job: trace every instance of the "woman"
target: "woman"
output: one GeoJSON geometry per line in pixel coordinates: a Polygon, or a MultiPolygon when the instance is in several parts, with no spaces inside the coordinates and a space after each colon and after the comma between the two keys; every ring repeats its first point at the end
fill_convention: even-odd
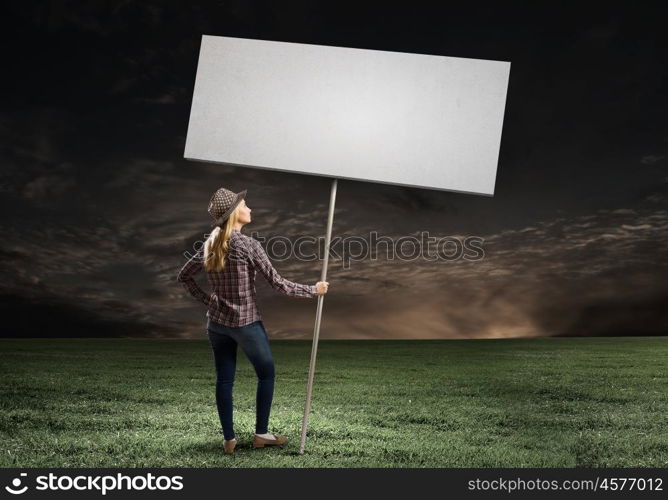
{"type": "Polygon", "coordinates": [[[237,344],[240,346],[254,367],[258,380],[256,396],[256,424],[253,448],[284,444],[288,438],[268,433],[268,423],[273,395],[275,374],[274,365],[266,331],[256,304],[255,276],[258,271],[265,277],[274,289],[293,297],[310,298],[328,293],[328,282],[319,282],[314,285],[298,284],[282,278],[274,268],[259,242],[241,233],[242,226],[251,222],[251,210],[245,203],[246,190],[236,193],[221,187],[215,192],[210,201],[208,211],[214,220],[212,224],[214,228],[204,245],[183,267],[177,277],[191,295],[207,306],[207,334],[213,350],[216,372],[216,398],[217,408],[224,435],[224,446],[226,454],[232,454],[236,444],[233,422],[233,400],[232,396],[236,367],[237,344]],[[213,292],[208,296],[195,281],[194,275],[204,268],[208,279],[213,292]]]}

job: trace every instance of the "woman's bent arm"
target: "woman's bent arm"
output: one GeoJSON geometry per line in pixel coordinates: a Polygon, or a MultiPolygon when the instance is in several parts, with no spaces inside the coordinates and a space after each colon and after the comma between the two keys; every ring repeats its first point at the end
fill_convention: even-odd
{"type": "Polygon", "coordinates": [[[208,307],[210,305],[211,297],[204,292],[194,279],[194,275],[201,271],[203,268],[203,251],[199,250],[183,267],[177,275],[177,280],[182,283],[185,289],[197,300],[203,303],[208,307]]]}

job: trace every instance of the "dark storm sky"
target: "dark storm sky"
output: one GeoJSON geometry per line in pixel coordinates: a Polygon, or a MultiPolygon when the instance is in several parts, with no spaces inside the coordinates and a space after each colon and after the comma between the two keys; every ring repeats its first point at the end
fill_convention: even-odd
{"type": "MultiPolygon", "coordinates": [[[[603,5],[587,13],[582,2],[556,7],[507,3],[466,10],[458,4],[434,12],[420,6],[388,11],[388,5],[304,2],[263,5],[252,2],[27,2],[6,6],[3,51],[3,105],[0,111],[2,216],[0,287],[4,336],[203,336],[206,311],[174,279],[186,257],[182,255],[208,231],[207,203],[215,188],[246,189],[254,220],[243,232],[271,236],[324,236],[330,185],[328,178],[184,161],[183,153],[201,34],[509,61],[511,72],[494,198],[344,180],[339,181],[333,235],[366,237],[371,231],[396,238],[428,231],[431,236],[483,237],[484,259],[476,261],[362,260],[345,269],[340,260],[330,257],[321,338],[464,338],[546,335],[648,335],[668,332],[668,107],[665,15],[658,4],[635,2],[624,8],[603,5]]],[[[257,283],[264,323],[272,337],[309,337],[312,332],[317,301],[281,297],[259,277],[257,283]]],[[[304,283],[317,282],[321,263],[293,260],[273,262],[285,278],[304,283]]]]}

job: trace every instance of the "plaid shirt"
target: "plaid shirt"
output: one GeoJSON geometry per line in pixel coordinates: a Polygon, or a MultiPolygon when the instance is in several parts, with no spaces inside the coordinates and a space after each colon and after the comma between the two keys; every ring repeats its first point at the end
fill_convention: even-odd
{"type": "Polygon", "coordinates": [[[199,250],[183,267],[178,274],[177,279],[193,297],[208,307],[206,316],[212,320],[230,327],[240,327],[262,319],[256,304],[255,277],[257,270],[263,275],[274,289],[291,297],[312,298],[317,296],[316,286],[295,283],[282,278],[272,265],[260,242],[233,229],[229,243],[229,250],[223,270],[219,272],[206,272],[208,280],[213,292],[209,295],[195,282],[194,275],[204,269],[203,249],[199,250]]]}

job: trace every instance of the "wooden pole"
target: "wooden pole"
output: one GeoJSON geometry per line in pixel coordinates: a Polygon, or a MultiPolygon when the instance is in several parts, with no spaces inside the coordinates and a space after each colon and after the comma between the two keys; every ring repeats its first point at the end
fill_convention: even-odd
{"type": "MultiPolygon", "coordinates": [[[[323,305],[324,299],[324,295],[318,296],[316,319],[314,329],[312,347],[308,378],[305,406],[302,425],[300,449],[300,454],[304,453],[309,414],[311,404],[312,390],[315,368],[318,343],[323,305]]],[[[330,199],[326,235],[324,259],[320,281],[326,281],[327,270],[335,203],[337,186],[337,179],[333,179],[331,187],[330,199]]]]}

